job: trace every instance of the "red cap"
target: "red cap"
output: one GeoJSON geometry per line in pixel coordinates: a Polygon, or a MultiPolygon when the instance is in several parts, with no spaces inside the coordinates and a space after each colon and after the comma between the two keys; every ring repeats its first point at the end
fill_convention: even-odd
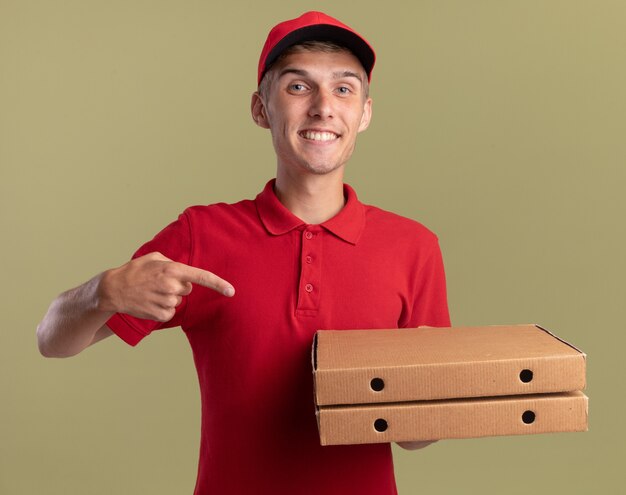
{"type": "Polygon", "coordinates": [[[303,14],[297,18],[279,23],[270,31],[260,56],[258,68],[258,83],[259,85],[268,67],[277,60],[281,53],[291,46],[306,41],[330,41],[346,47],[358,58],[365,70],[370,81],[375,61],[375,52],[368,42],[351,28],[337,20],[321,12],[311,11],[303,14]]]}

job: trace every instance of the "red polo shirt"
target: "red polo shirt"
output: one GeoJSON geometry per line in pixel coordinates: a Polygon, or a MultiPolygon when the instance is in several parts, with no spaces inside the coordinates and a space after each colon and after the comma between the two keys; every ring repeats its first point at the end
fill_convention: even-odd
{"type": "Polygon", "coordinates": [[[117,314],[107,322],[110,328],[132,346],[156,329],[181,326],[191,345],[199,378],[202,408],[201,444],[196,494],[383,495],[396,493],[390,444],[320,447],[314,408],[310,351],[314,331],[321,329],[387,328],[449,325],[443,264],[436,236],[421,224],[360,202],[352,188],[345,186],[346,206],[335,217],[320,225],[307,225],[287,210],[276,198],[271,180],[254,201],[190,207],[153,239],[138,250],[135,257],[157,250],[174,260],[214,272],[233,284],[237,294],[231,299],[197,285],[185,299],[172,320],[165,324],[117,314]]]}

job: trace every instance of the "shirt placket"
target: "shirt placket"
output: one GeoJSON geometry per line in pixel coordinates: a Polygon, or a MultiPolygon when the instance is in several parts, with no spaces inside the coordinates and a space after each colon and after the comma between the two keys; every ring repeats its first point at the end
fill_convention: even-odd
{"type": "Polygon", "coordinates": [[[315,316],[319,308],[321,289],[321,269],[323,237],[323,232],[321,228],[317,226],[306,226],[302,232],[300,259],[300,274],[298,296],[298,301],[296,313],[301,316],[315,316]]]}

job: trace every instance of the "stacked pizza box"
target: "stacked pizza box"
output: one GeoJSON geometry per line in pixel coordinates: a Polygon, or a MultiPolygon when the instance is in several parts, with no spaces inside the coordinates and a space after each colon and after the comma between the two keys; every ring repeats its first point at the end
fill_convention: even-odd
{"type": "Polygon", "coordinates": [[[560,432],[586,431],[588,423],[588,398],[581,392],[585,387],[585,354],[539,325],[526,325],[378,330],[323,330],[316,333],[313,345],[313,370],[319,432],[322,445],[394,442],[560,432]]]}

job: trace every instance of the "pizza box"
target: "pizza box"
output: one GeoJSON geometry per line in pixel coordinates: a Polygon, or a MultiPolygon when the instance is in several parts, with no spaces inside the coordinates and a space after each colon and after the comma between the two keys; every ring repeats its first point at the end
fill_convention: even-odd
{"type": "Polygon", "coordinates": [[[586,354],[537,324],[442,328],[424,327],[413,329],[367,330],[321,330],[316,333],[313,344],[313,370],[316,405],[321,405],[389,403],[397,402],[560,392],[581,390],[585,389],[586,354]]]}
{"type": "Polygon", "coordinates": [[[386,404],[347,406],[326,406],[318,409],[318,421],[321,445],[332,445],[413,441],[547,433],[588,431],[588,399],[581,391],[561,393],[496,397],[490,398],[454,399],[386,404]]]}
{"type": "Polygon", "coordinates": [[[538,325],[498,325],[498,326],[372,330],[320,330],[315,335],[312,352],[316,408],[321,445],[330,445],[411,441],[559,432],[586,431],[588,426],[588,399],[584,394],[586,357],[584,353],[538,325]]]}

